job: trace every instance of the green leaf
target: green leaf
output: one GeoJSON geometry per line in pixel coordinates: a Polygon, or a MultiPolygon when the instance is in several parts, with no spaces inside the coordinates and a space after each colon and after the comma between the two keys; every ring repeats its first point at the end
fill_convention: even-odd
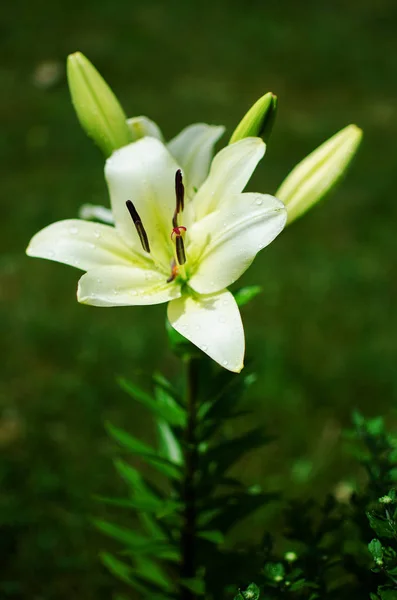
{"type": "Polygon", "coordinates": [[[154,414],[172,425],[184,427],[186,420],[186,414],[183,408],[177,404],[175,400],[167,405],[161,404],[154,399],[148,394],[132,383],[122,378],[118,380],[120,385],[128,394],[147,408],[154,414]]]}
{"type": "Polygon", "coordinates": [[[152,600],[169,600],[169,595],[164,593],[160,586],[157,585],[150,581],[147,581],[144,577],[135,575],[136,571],[115,557],[111,554],[103,551],[100,556],[102,562],[110,571],[114,575],[135,589],[141,596],[149,598],[152,600]]]}
{"type": "Polygon", "coordinates": [[[196,595],[203,595],[205,592],[205,584],[203,580],[199,578],[183,578],[179,580],[181,584],[192,592],[196,595]]]}
{"type": "Polygon", "coordinates": [[[273,438],[264,434],[261,426],[237,438],[232,438],[224,441],[210,449],[202,456],[201,462],[204,473],[204,480],[208,474],[217,477],[226,471],[237,461],[244,455],[251,450],[256,449],[269,443],[273,438]]]}
{"type": "Polygon", "coordinates": [[[171,427],[164,420],[158,420],[157,426],[160,442],[160,446],[159,450],[161,455],[173,464],[179,466],[183,466],[183,453],[180,444],[171,427]]]}
{"type": "Polygon", "coordinates": [[[378,539],[374,539],[368,544],[368,548],[374,560],[377,564],[381,564],[383,560],[383,548],[381,543],[378,539]]]}
{"type": "Polygon", "coordinates": [[[378,588],[378,592],[380,596],[381,600],[397,600],[397,589],[393,589],[392,587],[384,586],[378,588]]]}
{"type": "Polygon", "coordinates": [[[369,511],[366,513],[371,527],[379,537],[393,538],[397,534],[393,523],[389,521],[389,520],[378,515],[373,511],[369,511]]]}
{"type": "Polygon", "coordinates": [[[129,547],[133,547],[136,551],[144,547],[148,544],[148,539],[144,536],[126,528],[118,526],[106,521],[93,519],[93,523],[95,527],[107,535],[119,541],[129,547]]]}
{"type": "MultiPolygon", "coordinates": [[[[157,419],[157,425],[160,441],[160,454],[171,462],[179,466],[183,464],[183,454],[180,443],[177,436],[170,425],[163,419],[157,419]]],[[[169,406],[176,402],[175,400],[168,390],[161,386],[156,386],[155,391],[157,401],[162,405],[169,406]]]]}
{"type": "Polygon", "coordinates": [[[124,447],[131,452],[135,454],[149,454],[153,452],[153,449],[147,444],[141,441],[134,437],[130,434],[123,430],[116,427],[109,422],[105,422],[105,426],[108,432],[120,445],[124,447]]]}
{"type": "Polygon", "coordinates": [[[183,509],[183,504],[180,502],[170,500],[160,501],[156,500],[155,502],[148,500],[143,502],[133,499],[114,498],[99,496],[94,496],[94,499],[105,504],[114,506],[120,508],[133,509],[144,512],[155,513],[156,518],[162,518],[168,515],[183,509]]]}
{"type": "Polygon", "coordinates": [[[236,595],[234,600],[259,600],[260,596],[261,596],[259,587],[254,583],[252,583],[244,590],[239,590],[238,594],[236,595]]]}
{"type": "Polygon", "coordinates": [[[102,532],[127,546],[129,550],[133,552],[134,557],[136,553],[153,555],[159,558],[178,561],[180,556],[173,547],[165,540],[157,540],[153,541],[145,536],[123,527],[118,526],[106,521],[100,520],[93,520],[93,524],[102,532]]]}
{"type": "Polygon", "coordinates": [[[132,573],[133,572],[132,567],[128,566],[123,562],[118,559],[111,554],[107,552],[101,552],[99,555],[102,562],[112,573],[121,580],[128,584],[132,585],[133,582],[132,573]]]}
{"type": "Polygon", "coordinates": [[[365,424],[365,420],[364,416],[359,412],[360,411],[354,410],[352,414],[352,419],[353,423],[356,428],[361,429],[365,424]]]}
{"type": "Polygon", "coordinates": [[[142,578],[162,588],[164,591],[169,592],[174,591],[174,586],[165,572],[155,561],[148,559],[147,555],[143,558],[140,556],[134,558],[135,565],[134,568],[134,572],[138,574],[142,578]]]}
{"type": "Polygon", "coordinates": [[[292,591],[297,591],[305,588],[306,587],[311,587],[310,584],[307,584],[306,580],[302,578],[295,581],[290,585],[289,590],[292,591]]]}
{"type": "Polygon", "coordinates": [[[106,423],[106,427],[110,435],[121,445],[134,454],[139,456],[167,477],[171,479],[181,480],[182,476],[181,470],[175,465],[166,459],[160,456],[148,445],[138,440],[130,434],[116,427],[109,423],[106,423]]]}
{"type": "Polygon", "coordinates": [[[161,373],[155,372],[152,378],[156,388],[161,388],[181,405],[182,405],[182,400],[181,396],[179,392],[176,388],[174,384],[173,384],[161,373]]]}
{"type": "Polygon", "coordinates": [[[210,505],[212,508],[212,515],[210,510],[208,511],[209,515],[207,519],[206,525],[216,529],[225,534],[235,525],[255,511],[263,507],[270,502],[276,500],[279,495],[270,493],[266,494],[262,493],[251,494],[246,492],[242,493],[238,492],[233,494],[223,494],[211,501],[210,505]]]}
{"type": "Polygon", "coordinates": [[[262,287],[257,285],[251,285],[253,286],[248,286],[241,288],[234,293],[234,297],[239,307],[243,307],[247,304],[262,292],[262,287]]]}
{"type": "Polygon", "coordinates": [[[384,425],[384,421],[383,417],[377,417],[366,421],[366,428],[369,434],[373,436],[378,436],[384,433],[385,431],[384,425]]]}
{"type": "Polygon", "coordinates": [[[161,505],[162,497],[153,486],[149,485],[135,468],[118,458],[114,463],[117,470],[121,476],[129,485],[134,498],[143,503],[147,501],[152,503],[157,502],[161,505]]]}
{"type": "MultiPolygon", "coordinates": [[[[211,383],[211,395],[209,400],[200,404],[198,412],[198,419],[208,422],[212,421],[220,426],[223,424],[225,419],[234,417],[236,408],[247,388],[256,380],[251,374],[235,376],[226,371],[218,374],[215,378],[210,374],[203,374],[211,383]]],[[[210,395],[207,392],[206,398],[210,395]]]]}
{"type": "Polygon", "coordinates": [[[214,530],[210,531],[201,531],[197,532],[197,536],[200,538],[210,542],[217,545],[224,543],[224,537],[223,535],[220,531],[214,530]]]}

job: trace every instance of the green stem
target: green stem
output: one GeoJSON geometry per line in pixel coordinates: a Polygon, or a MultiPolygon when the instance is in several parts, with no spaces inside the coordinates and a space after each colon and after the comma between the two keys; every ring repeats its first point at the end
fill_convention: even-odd
{"type": "MultiPolygon", "coordinates": [[[[190,579],[195,577],[196,573],[196,559],[195,552],[196,530],[196,501],[195,478],[198,460],[196,438],[195,434],[196,426],[197,374],[195,360],[189,357],[187,365],[186,403],[187,409],[187,422],[185,432],[184,446],[185,462],[185,475],[182,493],[184,504],[184,519],[181,540],[181,552],[182,556],[181,575],[182,579],[190,579]]],[[[181,589],[181,600],[195,600],[195,594],[187,588],[182,586],[181,589]]]]}

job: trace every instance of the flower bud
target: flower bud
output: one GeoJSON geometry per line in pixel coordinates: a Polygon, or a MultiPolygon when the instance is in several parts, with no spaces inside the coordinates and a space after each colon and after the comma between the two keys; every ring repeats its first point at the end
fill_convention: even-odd
{"type": "Polygon", "coordinates": [[[140,116],[127,119],[127,124],[129,128],[133,142],[144,137],[153,137],[163,142],[164,140],[162,133],[157,124],[150,119],[144,116],[140,116]]]}
{"type": "Polygon", "coordinates": [[[288,215],[288,224],[298,218],[327,194],[345,173],[358,148],[362,138],[362,130],[355,125],[349,125],[321,145],[294,168],[281,185],[275,195],[285,204],[288,215]]]}
{"type": "Polygon", "coordinates": [[[126,121],[126,117],[122,108],[114,94],[105,81],[89,60],[80,51],[68,56],[67,65],[67,75],[72,101],[81,125],[86,132],[102,150],[106,156],[110,156],[113,151],[130,143],[132,139],[130,131],[126,121]]]}
{"type": "Polygon", "coordinates": [[[270,92],[260,98],[248,111],[238,125],[231,137],[229,145],[247,137],[262,137],[266,143],[269,138],[275,121],[277,110],[277,97],[270,92]]]}

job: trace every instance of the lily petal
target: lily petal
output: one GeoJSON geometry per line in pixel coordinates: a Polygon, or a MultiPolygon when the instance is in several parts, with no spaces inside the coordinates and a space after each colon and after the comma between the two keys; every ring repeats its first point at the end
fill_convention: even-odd
{"type": "Polygon", "coordinates": [[[219,293],[205,296],[185,294],[177,300],[173,300],[168,306],[168,319],[175,329],[223,367],[234,372],[242,371],[245,348],[244,332],[239,309],[233,296],[227,289],[219,293]]]}
{"type": "Polygon", "coordinates": [[[130,250],[120,237],[114,227],[75,219],[70,219],[57,222],[50,225],[37,233],[32,239],[26,251],[29,256],[42,258],[70,265],[83,270],[87,270],[102,266],[119,264],[130,265],[135,262],[140,265],[141,259],[130,250]]]}
{"type": "Polygon", "coordinates": [[[107,307],[137,305],[150,305],[163,303],[179,297],[181,293],[180,288],[175,282],[168,284],[163,274],[157,271],[135,267],[111,266],[91,270],[80,278],[78,286],[77,298],[80,303],[101,307],[107,307]]]}
{"type": "Polygon", "coordinates": [[[193,206],[197,221],[211,212],[219,208],[224,201],[229,197],[241,193],[248,182],[260,159],[264,156],[266,147],[265,143],[259,138],[246,138],[224,148],[217,154],[212,162],[209,176],[203,184],[193,200],[193,206]]]}
{"type": "Polygon", "coordinates": [[[164,269],[169,270],[169,265],[172,258],[172,246],[170,242],[170,234],[172,230],[172,217],[176,206],[175,191],[175,173],[179,167],[163,144],[157,139],[150,137],[145,137],[114,152],[106,162],[105,173],[109,188],[111,203],[116,225],[127,244],[139,249],[140,244],[138,235],[126,206],[126,200],[131,200],[137,211],[148,236],[151,253],[157,262],[161,263],[164,269]]]}
{"type": "Polygon", "coordinates": [[[186,190],[188,197],[193,197],[197,189],[202,185],[208,174],[210,164],[212,159],[214,147],[216,143],[223,134],[226,129],[222,126],[212,126],[207,124],[199,123],[187,127],[184,129],[168,143],[168,147],[171,153],[183,169],[186,183],[186,190]]]}
{"type": "Polygon", "coordinates": [[[244,193],[230,199],[220,210],[213,213],[190,229],[192,254],[188,248],[187,253],[197,260],[197,269],[192,275],[188,284],[197,292],[206,294],[216,292],[232,284],[246,271],[253,261],[257,253],[271,243],[284,228],[287,218],[287,212],[282,202],[270,195],[250,193],[244,193]],[[198,257],[193,255],[199,251],[198,257]]]}
{"type": "Polygon", "coordinates": [[[88,203],[81,205],[79,212],[79,218],[85,220],[94,220],[111,225],[114,225],[114,220],[112,212],[110,209],[99,205],[95,205],[88,203]]]}

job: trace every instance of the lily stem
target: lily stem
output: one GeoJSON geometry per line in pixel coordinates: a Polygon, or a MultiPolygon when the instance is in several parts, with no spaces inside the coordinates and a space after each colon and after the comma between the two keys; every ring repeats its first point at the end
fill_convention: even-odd
{"type": "MultiPolygon", "coordinates": [[[[184,505],[184,516],[181,540],[181,553],[182,557],[181,574],[181,579],[191,579],[195,577],[196,573],[196,554],[195,550],[196,534],[196,502],[195,475],[197,468],[198,459],[196,433],[196,410],[198,379],[197,375],[196,362],[194,358],[189,357],[187,364],[186,398],[187,418],[187,422],[185,432],[184,447],[185,471],[182,494],[184,505]]],[[[181,600],[195,600],[196,596],[192,591],[181,585],[181,600]]]]}

